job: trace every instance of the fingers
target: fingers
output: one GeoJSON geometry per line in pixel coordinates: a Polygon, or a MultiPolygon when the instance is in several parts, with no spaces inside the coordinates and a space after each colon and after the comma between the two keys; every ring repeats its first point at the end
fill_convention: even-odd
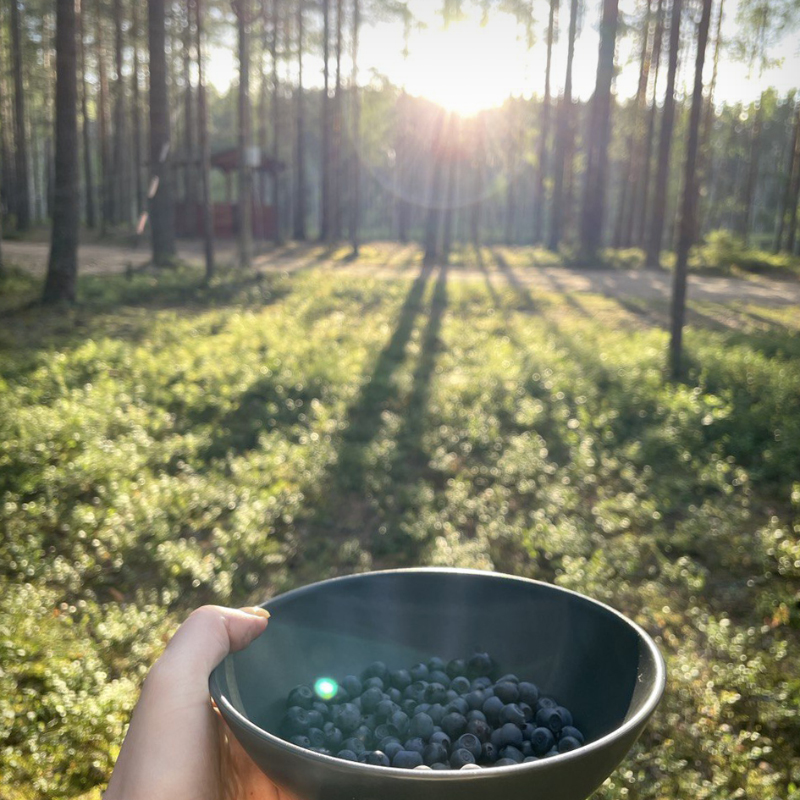
{"type": "Polygon", "coordinates": [[[266,630],[269,613],[263,609],[252,607],[237,609],[208,605],[195,610],[180,627],[168,645],[161,661],[180,665],[185,674],[200,678],[205,682],[213,669],[231,652],[236,652],[246,647],[266,630]]]}

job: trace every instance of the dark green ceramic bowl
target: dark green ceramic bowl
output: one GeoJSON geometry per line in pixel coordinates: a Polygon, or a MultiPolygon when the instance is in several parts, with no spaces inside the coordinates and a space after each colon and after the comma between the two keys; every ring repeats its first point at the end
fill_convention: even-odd
{"type": "Polygon", "coordinates": [[[655,644],[642,629],[611,608],[573,592],[545,584],[494,573],[457,570],[422,569],[368,573],[321,582],[281,595],[264,604],[273,614],[266,634],[245,650],[227,658],[211,675],[210,691],[228,725],[251,757],[271,779],[303,800],[531,800],[585,800],[623,760],[657,706],[665,686],[665,666],[655,644]],[[287,694],[296,685],[329,676],[340,679],[380,659],[392,668],[403,668],[436,655],[448,659],[467,656],[477,648],[490,652],[502,670],[533,681],[571,710],[588,743],[583,748],[537,762],[471,771],[402,770],[348,762],[302,749],[277,736],[287,694]]]}

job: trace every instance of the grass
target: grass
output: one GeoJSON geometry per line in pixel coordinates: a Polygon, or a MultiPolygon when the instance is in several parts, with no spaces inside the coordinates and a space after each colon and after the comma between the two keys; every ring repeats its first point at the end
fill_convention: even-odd
{"type": "Polygon", "coordinates": [[[314,270],[313,263],[292,275],[229,274],[204,288],[200,273],[184,267],[159,275],[83,278],[79,308],[58,314],[25,304],[39,291],[34,281],[17,272],[1,287],[0,372],[0,692],[8,701],[0,713],[0,795],[19,800],[88,796],[106,781],[139,686],[169,633],[190,608],[207,601],[243,604],[309,581],[372,568],[427,564],[490,568],[549,581],[602,599],[628,614],[655,636],[668,661],[669,689],[653,723],[624,764],[596,795],[604,800],[698,797],[708,800],[800,798],[800,482],[800,321],[793,309],[693,304],[687,333],[688,377],[680,386],[664,383],[664,304],[555,293],[530,293],[508,263],[473,281],[454,280],[454,270],[408,268],[397,282],[314,270]]]}

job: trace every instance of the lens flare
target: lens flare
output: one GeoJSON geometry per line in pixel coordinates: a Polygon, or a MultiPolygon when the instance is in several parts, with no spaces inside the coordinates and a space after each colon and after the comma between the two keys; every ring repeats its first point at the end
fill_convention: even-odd
{"type": "Polygon", "coordinates": [[[319,698],[325,701],[333,699],[338,693],[339,687],[336,681],[332,678],[322,677],[317,680],[314,685],[314,691],[319,698]]]}

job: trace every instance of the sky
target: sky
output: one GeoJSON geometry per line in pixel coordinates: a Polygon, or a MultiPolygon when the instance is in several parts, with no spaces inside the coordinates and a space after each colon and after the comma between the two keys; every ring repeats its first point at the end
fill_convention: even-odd
{"type": "MultiPolygon", "coordinates": [[[[366,22],[362,30],[360,49],[360,83],[385,77],[397,85],[405,85],[410,94],[425,96],[465,114],[500,104],[509,96],[526,96],[543,94],[546,57],[547,0],[534,0],[535,33],[539,40],[529,50],[524,30],[510,14],[493,12],[484,28],[477,13],[443,31],[439,0],[409,0],[418,24],[411,32],[409,61],[403,59],[403,27],[399,21],[366,22]]],[[[748,65],[734,60],[730,53],[722,53],[715,98],[717,102],[754,101],[765,87],[774,86],[782,94],[800,86],[800,37],[797,30],[779,34],[770,55],[781,63],[758,75],[750,75],[748,65]]],[[[602,4],[585,1],[587,9],[576,44],[574,94],[582,100],[592,96],[597,62],[599,10],[602,4]]],[[[638,54],[634,35],[628,37],[618,46],[617,61],[622,67],[614,88],[620,98],[634,95],[638,78],[638,54]]],[[[237,78],[235,47],[216,47],[211,51],[209,77],[219,91],[227,89],[237,78]]],[[[566,41],[569,7],[567,0],[561,0],[560,36],[553,53],[553,92],[560,92],[566,64],[566,41]]],[[[726,0],[722,37],[728,42],[737,34],[736,13],[738,0],[726,0]]],[[[321,85],[322,58],[306,58],[305,85],[312,87],[321,85]]],[[[691,63],[686,62],[678,76],[684,86],[691,85],[691,63]]],[[[621,14],[631,16],[636,6],[636,0],[620,0],[621,14]]],[[[709,43],[706,80],[710,79],[712,47],[709,43]]],[[[665,68],[659,84],[663,92],[665,68]]]]}

